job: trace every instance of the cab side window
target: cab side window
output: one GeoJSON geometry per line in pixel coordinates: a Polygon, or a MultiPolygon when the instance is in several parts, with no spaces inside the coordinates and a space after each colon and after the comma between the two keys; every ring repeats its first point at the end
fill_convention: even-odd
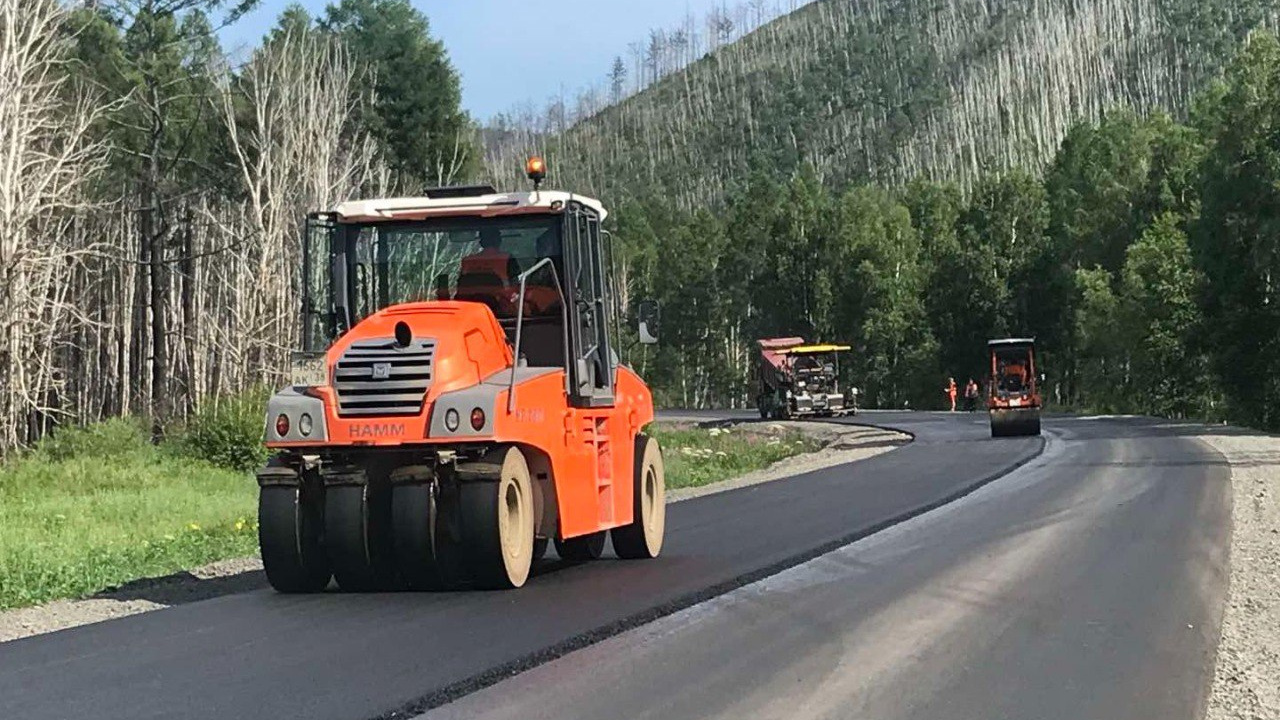
{"type": "Polygon", "coordinates": [[[613,401],[613,367],[609,336],[609,303],[600,238],[600,223],[598,213],[578,203],[571,203],[566,212],[566,265],[571,278],[571,314],[573,363],[571,372],[574,400],[577,404],[587,406],[610,405],[613,401]]]}

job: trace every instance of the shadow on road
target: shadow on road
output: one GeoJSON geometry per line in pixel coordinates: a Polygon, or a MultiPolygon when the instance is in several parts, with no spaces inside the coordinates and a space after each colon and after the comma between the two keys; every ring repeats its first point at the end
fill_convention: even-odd
{"type": "Polygon", "coordinates": [[[142,600],[168,606],[180,605],[267,587],[265,575],[261,569],[247,569],[242,571],[211,577],[202,577],[186,571],[164,576],[137,580],[94,594],[91,598],[124,601],[142,600]]]}

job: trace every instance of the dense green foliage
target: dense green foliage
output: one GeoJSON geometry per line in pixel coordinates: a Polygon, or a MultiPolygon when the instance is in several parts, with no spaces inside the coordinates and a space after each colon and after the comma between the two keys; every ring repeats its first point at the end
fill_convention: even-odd
{"type": "Polygon", "coordinates": [[[1280,124],[1280,42],[1261,32],[1248,41],[1221,78],[1199,96],[1191,123],[1115,108],[1098,121],[1073,126],[1041,178],[1017,171],[979,177],[968,194],[953,186],[918,180],[892,191],[873,186],[822,183],[807,165],[788,175],[758,172],[730,192],[722,212],[679,213],[658,202],[621,207],[615,222],[631,249],[627,268],[633,296],[652,296],[664,303],[663,346],[634,354],[666,404],[747,405],[753,398],[749,342],[755,338],[794,334],[855,344],[845,377],[863,390],[864,405],[886,407],[941,407],[946,377],[982,378],[987,338],[1027,334],[1039,338],[1048,401],[1067,407],[1229,420],[1273,429],[1280,426],[1280,309],[1276,297],[1280,266],[1280,151],[1273,128],[1280,124]]]}
{"type": "Polygon", "coordinates": [[[1206,278],[1203,295],[1207,337],[1219,379],[1240,416],[1267,428],[1280,428],[1280,271],[1280,140],[1275,132],[1280,125],[1280,44],[1269,34],[1252,41],[1199,108],[1198,125],[1208,148],[1201,175],[1201,212],[1192,232],[1194,255],[1206,278]]]}
{"type": "Polygon", "coordinates": [[[474,168],[473,149],[468,138],[470,120],[460,108],[461,92],[459,79],[449,60],[442,43],[431,37],[427,18],[406,0],[342,0],[330,6],[320,27],[338,36],[367,69],[375,103],[361,120],[383,144],[391,167],[400,175],[403,187],[445,185],[467,176],[474,168]]]}
{"type": "Polygon", "coordinates": [[[263,443],[264,412],[270,393],[264,386],[252,391],[233,396],[211,399],[198,409],[171,438],[172,445],[183,454],[227,469],[250,472],[259,468],[267,461],[268,453],[263,443]]]}

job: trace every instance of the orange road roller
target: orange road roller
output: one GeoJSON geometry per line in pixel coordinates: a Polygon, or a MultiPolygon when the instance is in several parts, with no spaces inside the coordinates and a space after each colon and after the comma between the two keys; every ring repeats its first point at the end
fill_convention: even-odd
{"type": "Polygon", "coordinates": [[[989,412],[992,437],[1039,435],[1042,403],[1038,385],[1041,378],[1037,373],[1033,338],[1007,338],[988,341],[991,373],[987,403],[989,412]]]}
{"type": "MultiPolygon", "coordinates": [[[[487,186],[439,188],[420,197],[353,201],[307,217],[302,256],[302,350],[291,354],[291,383],[268,401],[265,439],[274,456],[259,473],[259,542],[266,574],[274,589],[291,594],[322,591],[334,579],[342,590],[518,588],[550,544],[569,562],[600,558],[608,535],[618,558],[655,558],[662,550],[665,520],[664,469],[659,444],[642,431],[654,416],[651,392],[638,375],[619,360],[621,310],[612,280],[612,256],[601,202],[566,192],[540,190],[546,168],[535,158],[527,165],[533,191],[500,193],[487,186]]],[[[657,304],[642,301],[636,311],[640,343],[657,342],[657,304]]]]}

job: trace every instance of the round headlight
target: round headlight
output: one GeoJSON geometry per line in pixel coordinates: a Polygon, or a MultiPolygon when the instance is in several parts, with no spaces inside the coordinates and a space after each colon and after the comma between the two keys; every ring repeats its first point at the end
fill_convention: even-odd
{"type": "Polygon", "coordinates": [[[470,416],[470,423],[473,430],[478,432],[484,427],[486,418],[483,410],[477,407],[472,410],[470,416]]]}
{"type": "Polygon", "coordinates": [[[288,435],[290,427],[290,422],[288,416],[284,414],[279,414],[275,421],[275,431],[279,437],[284,437],[288,435]]]}
{"type": "Polygon", "coordinates": [[[454,432],[458,430],[460,419],[460,415],[456,409],[451,408],[446,411],[444,418],[444,425],[449,432],[454,432]]]}
{"type": "Polygon", "coordinates": [[[299,419],[299,431],[304,436],[310,436],[313,430],[313,418],[308,414],[304,412],[299,419]]]}

